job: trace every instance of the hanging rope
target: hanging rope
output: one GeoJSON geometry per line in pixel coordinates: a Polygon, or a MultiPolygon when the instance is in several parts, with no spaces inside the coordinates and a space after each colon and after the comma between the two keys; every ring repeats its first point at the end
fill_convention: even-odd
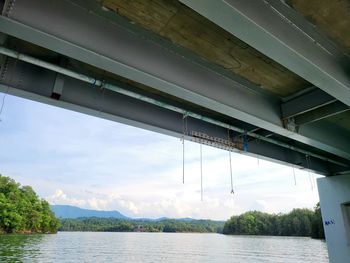
{"type": "Polygon", "coordinates": [[[5,100],[9,90],[9,85],[6,90],[6,91],[3,96],[1,105],[0,110],[0,123],[2,120],[1,118],[3,110],[5,104],[5,100]]]}
{"type": "Polygon", "coordinates": [[[311,189],[313,192],[314,187],[310,171],[310,162],[309,158],[311,158],[307,155],[305,156],[306,158],[306,162],[308,170],[309,180],[311,185],[311,189]]]}
{"type": "Polygon", "coordinates": [[[185,179],[185,136],[187,133],[187,114],[184,114],[182,120],[183,129],[182,144],[183,152],[182,150],[183,164],[182,162],[183,167],[182,176],[182,181],[184,185],[185,179]]]}
{"type": "Polygon", "coordinates": [[[257,164],[259,167],[260,162],[259,164],[259,155],[257,155],[257,164]]]}
{"type": "Polygon", "coordinates": [[[230,171],[231,185],[231,194],[234,194],[233,185],[233,178],[232,167],[231,152],[232,151],[229,151],[229,155],[230,167],[230,171]]]}
{"type": "MultiPolygon", "coordinates": [[[[316,180],[314,174],[312,174],[310,173],[312,184],[313,182],[313,188],[316,188],[316,180]]],[[[312,157],[308,156],[309,162],[309,167],[311,167],[311,158],[312,157]]]]}
{"type": "MultiPolygon", "coordinates": [[[[1,118],[2,114],[5,104],[5,100],[8,94],[10,87],[11,86],[7,86],[6,90],[3,96],[1,105],[0,110],[0,123],[2,120],[1,118]]],[[[16,59],[14,64],[14,68],[11,74],[10,79],[10,83],[12,83],[14,76],[14,72],[15,72],[17,67],[18,59],[16,59]]],[[[6,58],[6,62],[4,64],[5,69],[4,70],[6,71],[8,60],[7,56],[6,58]]]]}
{"type": "Polygon", "coordinates": [[[294,165],[292,165],[292,168],[294,180],[294,181],[296,187],[296,177],[294,165]]]}
{"type": "MultiPolygon", "coordinates": [[[[230,167],[230,171],[231,187],[231,194],[234,194],[233,186],[233,182],[232,167],[231,152],[230,148],[229,150],[229,157],[230,167]]],[[[230,131],[228,128],[228,141],[230,144],[231,140],[230,135],[230,131]]]]}
{"type": "Polygon", "coordinates": [[[185,171],[185,149],[184,136],[182,139],[182,158],[183,156],[182,160],[183,158],[182,163],[183,168],[182,171],[182,181],[184,185],[185,171]]]}
{"type": "Polygon", "coordinates": [[[203,203],[203,171],[202,167],[203,169],[202,156],[202,144],[200,144],[200,167],[201,183],[201,200],[203,203]]]}

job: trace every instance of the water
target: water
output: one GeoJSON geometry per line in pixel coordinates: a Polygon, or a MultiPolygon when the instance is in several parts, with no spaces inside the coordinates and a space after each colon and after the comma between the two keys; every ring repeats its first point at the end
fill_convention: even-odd
{"type": "Polygon", "coordinates": [[[91,232],[61,232],[55,235],[0,235],[0,262],[76,262],[133,262],[137,263],[160,262],[241,262],[275,262],[291,263],[302,262],[329,262],[325,242],[308,238],[282,237],[227,236],[218,234],[163,233],[113,233],[91,232]]]}

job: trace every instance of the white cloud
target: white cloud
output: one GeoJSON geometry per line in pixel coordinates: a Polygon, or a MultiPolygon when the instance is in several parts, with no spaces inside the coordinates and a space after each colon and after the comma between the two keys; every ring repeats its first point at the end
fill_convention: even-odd
{"type": "Polygon", "coordinates": [[[86,201],[82,199],[79,199],[67,197],[67,195],[61,189],[57,189],[53,195],[46,198],[47,201],[52,204],[64,204],[78,206],[84,206],[86,205],[86,201]]]}

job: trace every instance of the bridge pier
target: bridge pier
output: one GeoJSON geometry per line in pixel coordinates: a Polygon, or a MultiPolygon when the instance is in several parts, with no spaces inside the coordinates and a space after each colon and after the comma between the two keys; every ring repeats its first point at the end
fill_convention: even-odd
{"type": "Polygon", "coordinates": [[[318,180],[318,188],[320,199],[321,210],[323,221],[330,262],[338,263],[349,262],[350,258],[350,174],[342,175],[320,178],[318,180]]]}

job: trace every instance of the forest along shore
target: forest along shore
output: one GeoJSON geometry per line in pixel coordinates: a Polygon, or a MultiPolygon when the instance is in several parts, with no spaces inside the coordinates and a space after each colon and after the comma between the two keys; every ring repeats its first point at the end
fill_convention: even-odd
{"type": "MultiPolygon", "coordinates": [[[[95,217],[73,218],[56,218],[47,201],[40,199],[30,186],[22,186],[11,178],[0,175],[0,234],[15,233],[21,233],[25,234],[36,233],[55,233],[58,231],[87,231],[110,232],[175,232],[220,233],[232,235],[258,235],[281,236],[300,236],[324,239],[324,232],[319,203],[316,206],[314,210],[306,209],[293,209],[289,214],[271,214],[255,211],[250,211],[237,216],[232,216],[228,221],[198,220],[189,218],[181,219],[170,219],[166,218],[156,219],[134,219],[125,217],[123,218],[103,218],[95,217]]],[[[111,211],[119,216],[124,216],[116,211],[111,211]]],[[[90,212],[101,213],[101,211],[85,210],[90,212]]],[[[84,210],[76,207],[80,212],[84,210]]]]}
{"type": "Polygon", "coordinates": [[[58,231],[86,231],[109,232],[163,232],[172,233],[179,232],[184,233],[188,232],[203,233],[222,233],[224,221],[201,220],[189,219],[181,220],[183,219],[171,219],[149,220],[148,219],[142,220],[125,219],[107,218],[96,218],[92,217],[92,218],[62,219],[61,220],[61,226],[58,231]]]}
{"type": "Polygon", "coordinates": [[[226,222],[223,229],[223,234],[240,235],[256,235],[279,236],[297,236],[310,237],[318,239],[325,239],[323,224],[321,214],[320,205],[318,202],[313,210],[307,209],[293,209],[289,214],[271,214],[254,211],[247,212],[238,216],[233,216],[228,220],[226,222]]]}
{"type": "Polygon", "coordinates": [[[295,209],[287,214],[271,214],[254,211],[247,212],[238,216],[233,216],[227,221],[198,220],[189,218],[185,219],[146,219],[140,220],[128,218],[103,218],[95,217],[73,218],[61,218],[61,226],[58,231],[86,231],[109,232],[178,232],[221,233],[231,235],[256,235],[279,236],[299,236],[323,239],[324,233],[319,203],[314,210],[306,209],[295,209]]]}

